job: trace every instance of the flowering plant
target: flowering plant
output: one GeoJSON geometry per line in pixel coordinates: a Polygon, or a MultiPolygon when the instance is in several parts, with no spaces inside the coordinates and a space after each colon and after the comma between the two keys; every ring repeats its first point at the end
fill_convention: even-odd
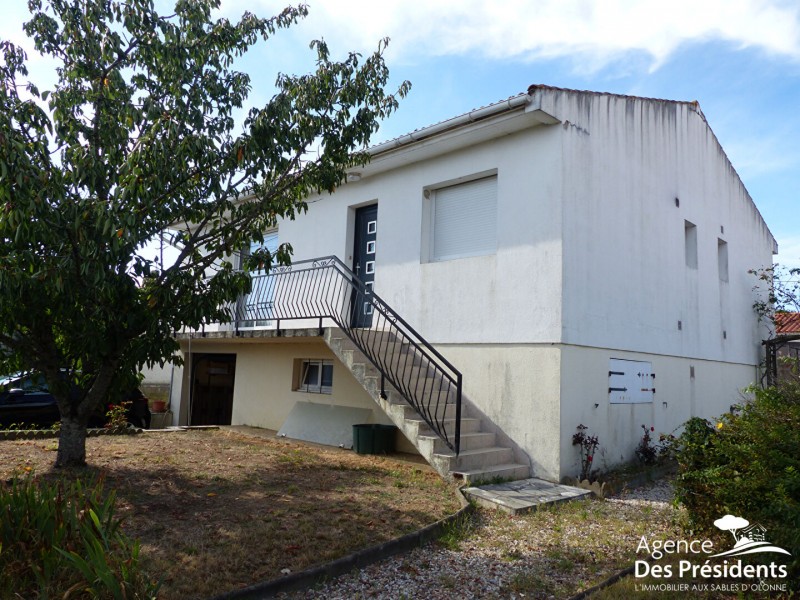
{"type": "Polygon", "coordinates": [[[635,451],[637,457],[643,464],[648,465],[654,464],[656,462],[658,455],[658,451],[657,447],[653,445],[652,441],[651,432],[654,432],[654,426],[648,427],[642,423],[641,427],[644,433],[635,451]]]}
{"type": "Polygon", "coordinates": [[[128,429],[127,414],[128,406],[132,403],[129,401],[124,401],[117,404],[109,404],[107,413],[106,414],[108,421],[104,427],[116,433],[123,433],[128,429]]]}
{"type": "Polygon", "coordinates": [[[586,434],[588,427],[581,424],[576,427],[577,431],[573,436],[573,445],[580,446],[581,468],[580,480],[585,480],[590,479],[593,469],[593,460],[596,450],[599,445],[597,436],[591,436],[586,434]]]}

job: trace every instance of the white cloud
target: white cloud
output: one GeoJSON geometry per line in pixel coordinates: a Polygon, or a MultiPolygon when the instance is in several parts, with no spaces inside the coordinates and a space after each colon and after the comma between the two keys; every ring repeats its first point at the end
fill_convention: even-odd
{"type": "MultiPolygon", "coordinates": [[[[786,172],[792,169],[797,169],[800,164],[800,152],[785,130],[770,133],[762,130],[760,137],[739,137],[725,144],[725,150],[737,171],[744,180],[748,180],[780,172],[786,172]]],[[[795,131],[797,126],[790,126],[786,130],[795,131]]]]}
{"type": "MultiPolygon", "coordinates": [[[[681,45],[691,41],[722,40],[741,48],[750,47],[800,60],[800,5],[790,0],[684,0],[511,0],[500,3],[483,0],[439,0],[435,1],[383,0],[379,3],[366,0],[311,0],[310,15],[303,27],[307,34],[364,50],[372,48],[378,38],[389,35],[392,39],[392,55],[412,59],[433,55],[472,54],[498,59],[509,58],[528,60],[543,57],[576,56],[591,68],[598,68],[634,50],[650,56],[652,69],[661,64],[681,45]]],[[[246,8],[257,12],[274,13],[282,6],[281,0],[259,0],[261,8],[257,10],[251,0],[223,0],[223,9],[234,16],[246,8]]]]}

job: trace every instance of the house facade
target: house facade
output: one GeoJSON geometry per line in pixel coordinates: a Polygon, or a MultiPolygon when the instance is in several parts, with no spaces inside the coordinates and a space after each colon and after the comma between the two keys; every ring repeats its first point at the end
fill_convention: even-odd
{"type": "MultiPolygon", "coordinates": [[[[580,472],[572,435],[581,423],[601,442],[595,464],[601,469],[632,459],[644,425],[668,434],[691,416],[716,416],[741,399],[740,390],[757,379],[764,334],[753,310],[754,295],[748,269],[771,264],[776,242],[695,101],[680,102],[532,86],[528,92],[371,148],[372,160],[332,194],[309,198],[309,213],[280,223],[271,243],[291,242],[298,273],[304,260],[334,256],[359,279],[363,295],[349,301],[347,319],[355,331],[383,329],[399,315],[423,341],[460,373],[458,396],[465,402],[461,435],[472,444],[506,448],[501,464],[525,466],[529,474],[555,481],[580,472]],[[369,294],[376,294],[395,316],[381,319],[369,294]]],[[[354,422],[395,423],[401,428],[400,449],[425,453],[425,444],[381,401],[387,396],[358,361],[330,318],[293,320],[281,312],[281,278],[275,286],[254,291],[249,306],[260,306],[260,312],[240,312],[240,322],[179,335],[187,366],[173,378],[172,402],[175,424],[246,424],[284,431],[291,436],[336,443],[354,422]]],[[[422,374],[441,387],[430,366],[422,374]]],[[[416,354],[411,364],[428,363],[416,354]]]]}

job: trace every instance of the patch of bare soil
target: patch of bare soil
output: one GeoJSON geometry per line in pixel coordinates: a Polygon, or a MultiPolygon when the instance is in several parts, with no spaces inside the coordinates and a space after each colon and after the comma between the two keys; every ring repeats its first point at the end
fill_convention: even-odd
{"type": "Polygon", "coordinates": [[[133,436],[106,436],[87,439],[88,470],[75,472],[54,471],[56,440],[0,441],[0,479],[26,473],[48,478],[101,473],[108,490],[116,490],[118,513],[125,518],[123,529],[129,536],[140,539],[145,570],[164,583],[159,599],[205,598],[330,561],[353,551],[417,530],[459,509],[452,487],[424,466],[383,457],[361,456],[347,450],[321,448],[282,440],[255,437],[229,430],[191,431],[172,433],[150,433],[133,436]]]}

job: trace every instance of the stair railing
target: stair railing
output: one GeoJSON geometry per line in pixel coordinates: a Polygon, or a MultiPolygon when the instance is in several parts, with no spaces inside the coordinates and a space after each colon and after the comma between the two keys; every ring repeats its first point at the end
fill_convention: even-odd
{"type": "Polygon", "coordinates": [[[323,320],[330,319],[337,325],[380,373],[381,397],[386,398],[386,383],[390,383],[455,454],[460,452],[462,374],[361,280],[336,255],[295,262],[289,266],[275,266],[268,274],[253,275],[250,294],[241,299],[235,310],[235,322],[237,333],[245,326],[265,327],[274,325],[281,335],[281,320],[312,320],[310,324],[317,325],[322,333],[323,320]]]}

